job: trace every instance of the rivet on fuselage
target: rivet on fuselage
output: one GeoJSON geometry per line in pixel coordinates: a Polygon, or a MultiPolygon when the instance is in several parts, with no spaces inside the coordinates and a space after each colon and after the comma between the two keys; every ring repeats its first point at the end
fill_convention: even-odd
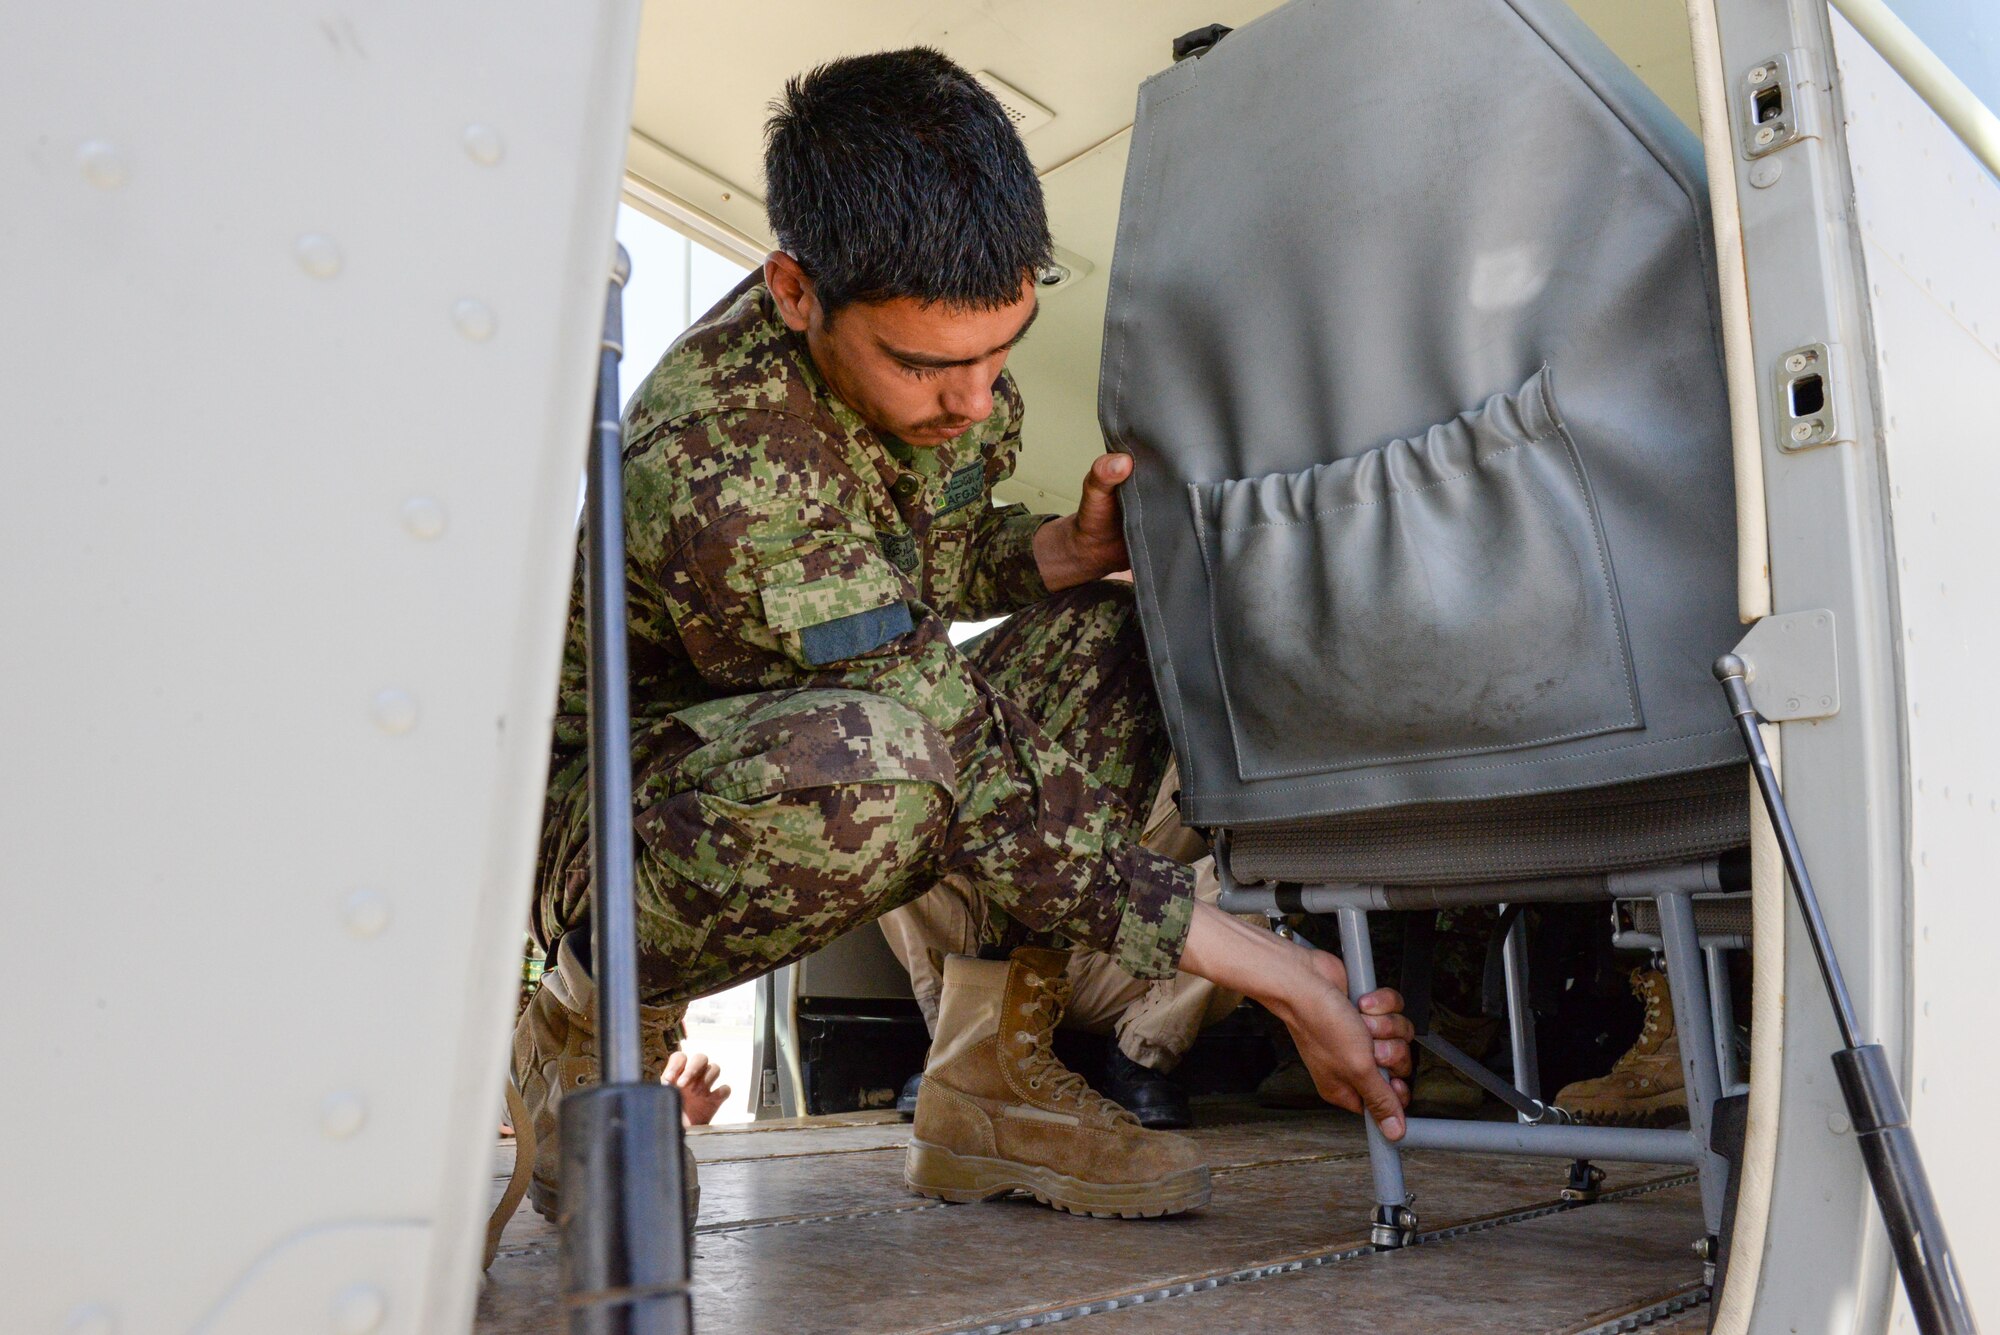
{"type": "Polygon", "coordinates": [[[470,298],[458,301],[453,309],[454,323],[461,334],[472,341],[485,341],[491,338],[497,327],[497,321],[491,309],[481,302],[470,298]]]}
{"type": "Polygon", "coordinates": [[[361,1130],[366,1120],[366,1106],[358,1094],[342,1090],[328,1096],[321,1106],[321,1129],[329,1139],[348,1139],[361,1130]]]}
{"type": "Polygon", "coordinates": [[[504,146],[498,133],[490,126],[475,123],[467,126],[463,131],[462,140],[465,151],[473,161],[482,165],[491,166],[499,164],[504,156],[504,146]]]}
{"type": "Polygon", "coordinates": [[[341,253],[332,239],[321,234],[309,233],[299,237],[294,248],[295,256],[302,269],[311,276],[323,279],[331,279],[340,273],[343,263],[341,253]]]}
{"type": "Polygon", "coordinates": [[[94,139],[85,142],[78,149],[77,160],[81,172],[90,183],[102,189],[116,189],[126,184],[130,174],[129,164],[117,147],[107,141],[94,139]]]}
{"type": "Polygon", "coordinates": [[[446,518],[444,510],[440,503],[430,497],[416,497],[407,501],[402,508],[402,520],[407,532],[420,539],[435,539],[444,533],[446,526],[446,518]]]}
{"type": "Polygon", "coordinates": [[[108,1307],[98,1304],[91,1304],[72,1310],[62,1328],[63,1335],[115,1335],[118,1327],[115,1315],[108,1307]]]}
{"type": "Polygon", "coordinates": [[[416,726],[418,711],[415,700],[406,692],[391,689],[378,692],[371,704],[371,716],[376,724],[383,732],[395,735],[407,734],[416,726]]]}
{"type": "Polygon", "coordinates": [[[332,1308],[332,1329],[336,1335],[371,1335],[381,1329],[387,1313],[387,1299],[379,1288],[366,1284],[355,1284],[337,1295],[332,1308]]]}
{"type": "Polygon", "coordinates": [[[363,939],[379,935],[390,922],[391,912],[387,900],[378,892],[364,889],[352,893],[344,903],[342,911],[343,924],[352,936],[363,939]]]}

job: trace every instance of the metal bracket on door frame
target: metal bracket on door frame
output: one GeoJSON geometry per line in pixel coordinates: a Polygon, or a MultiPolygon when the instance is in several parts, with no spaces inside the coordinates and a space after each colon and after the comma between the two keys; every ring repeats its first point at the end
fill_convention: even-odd
{"type": "Polygon", "coordinates": [[[1764,720],[1771,723],[1827,718],[1839,712],[1840,695],[1835,614],[1824,608],[1766,617],[1758,621],[1732,651],[1748,665],[1748,686],[1753,704],[1764,720]]]}

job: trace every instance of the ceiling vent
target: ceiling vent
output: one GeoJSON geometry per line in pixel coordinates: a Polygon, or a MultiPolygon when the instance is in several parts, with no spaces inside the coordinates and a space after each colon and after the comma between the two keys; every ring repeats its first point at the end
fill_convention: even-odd
{"type": "Polygon", "coordinates": [[[1054,113],[989,71],[981,70],[975,76],[976,80],[996,97],[1019,133],[1023,138],[1054,119],[1054,113]]]}

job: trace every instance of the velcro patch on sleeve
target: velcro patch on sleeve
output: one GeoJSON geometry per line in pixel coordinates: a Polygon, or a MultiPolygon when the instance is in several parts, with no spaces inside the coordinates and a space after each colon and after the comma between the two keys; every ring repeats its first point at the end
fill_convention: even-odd
{"type": "Polygon", "coordinates": [[[903,582],[887,567],[878,561],[846,573],[808,581],[782,578],[794,572],[795,562],[772,571],[781,577],[763,585],[760,591],[766,623],[781,635],[796,636],[801,659],[815,667],[858,656],[914,630],[914,620],[904,598],[903,582]]]}
{"type": "Polygon", "coordinates": [[[801,628],[798,632],[802,654],[806,662],[815,666],[827,665],[859,656],[911,632],[915,627],[907,603],[899,602],[801,628]]]}

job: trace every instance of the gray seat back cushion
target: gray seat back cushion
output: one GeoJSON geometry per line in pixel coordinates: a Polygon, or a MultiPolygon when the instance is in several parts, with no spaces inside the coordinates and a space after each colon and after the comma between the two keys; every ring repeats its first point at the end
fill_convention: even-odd
{"type": "Polygon", "coordinates": [[[1193,825],[1328,829],[1327,818],[1386,809],[1521,800],[1708,770],[1735,760],[1734,739],[1708,664],[1735,641],[1732,493],[1726,404],[1698,141],[1559,0],[1294,0],[1142,87],[1110,284],[1099,413],[1109,445],[1137,456],[1124,517],[1156,679],[1181,768],[1183,813],[1193,825]]]}

